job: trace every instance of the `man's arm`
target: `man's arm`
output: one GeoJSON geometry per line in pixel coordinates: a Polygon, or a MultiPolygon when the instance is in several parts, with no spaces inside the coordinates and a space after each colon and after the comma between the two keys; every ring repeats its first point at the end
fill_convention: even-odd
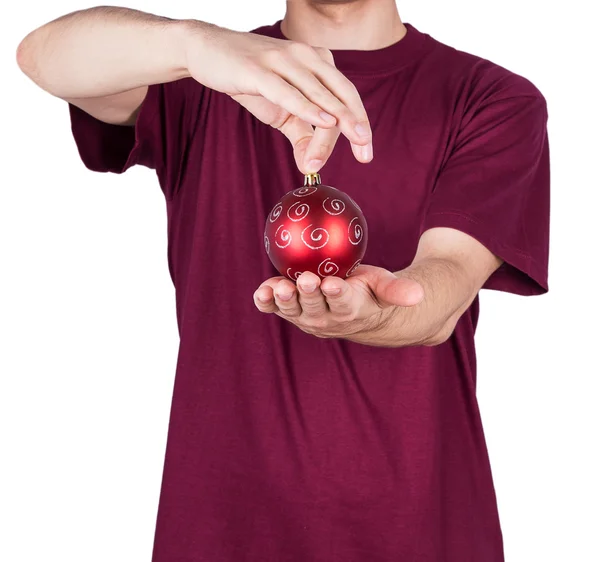
{"type": "MultiPolygon", "coordinates": [[[[415,345],[437,345],[446,341],[452,334],[459,319],[470,305],[485,282],[502,262],[481,244],[473,238],[457,230],[436,227],[424,233],[420,241],[418,252],[412,264],[407,269],[394,273],[398,279],[408,279],[417,283],[423,288],[424,298],[419,304],[411,307],[391,306],[383,309],[379,321],[370,329],[349,338],[360,343],[379,346],[400,347],[415,345]]],[[[382,299],[394,300],[394,284],[382,290],[382,299]]]]}
{"type": "Polygon", "coordinates": [[[96,7],[63,16],[35,30],[25,37],[17,49],[17,61],[23,72],[42,88],[53,95],[65,99],[102,121],[117,124],[135,124],[135,114],[143,101],[149,84],[170,82],[187,76],[184,33],[180,22],[134,10],[112,7],[96,7]]]}
{"type": "Polygon", "coordinates": [[[388,347],[402,347],[418,345],[439,345],[450,337],[460,316],[465,312],[489,276],[501,265],[501,261],[475,239],[457,230],[446,228],[434,228],[422,234],[415,259],[407,269],[393,273],[378,267],[360,266],[347,280],[329,276],[321,282],[316,275],[306,271],[299,277],[295,286],[290,280],[278,277],[263,283],[255,293],[255,302],[260,311],[275,313],[289,320],[305,331],[317,336],[342,338],[368,345],[388,347]]]}
{"type": "Polygon", "coordinates": [[[64,16],[43,26],[29,34],[17,48],[17,61],[22,70],[43,89],[76,105],[99,120],[114,124],[133,125],[149,86],[189,77],[212,89],[229,95],[259,119],[284,133],[292,143],[298,168],[304,172],[315,172],[326,162],[341,131],[349,140],[356,158],[362,163],[372,160],[372,137],[368,117],[356,88],[334,65],[332,53],[326,49],[249,33],[241,33],[194,20],[174,20],[124,8],[97,7],[64,16]]]}

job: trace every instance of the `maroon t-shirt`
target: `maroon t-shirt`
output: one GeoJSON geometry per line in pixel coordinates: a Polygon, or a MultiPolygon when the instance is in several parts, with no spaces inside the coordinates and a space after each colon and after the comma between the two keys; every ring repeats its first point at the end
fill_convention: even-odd
{"type": "MultiPolygon", "coordinates": [[[[303,178],[295,166],[291,147],[284,135],[257,120],[231,98],[188,79],[150,87],[135,128],[103,124],[71,105],[72,128],[82,159],[90,169],[120,173],[138,163],[156,170],[168,214],[168,265],[175,287],[180,344],[152,562],[502,562],[503,548],[493,484],[476,397],[474,333],[478,315],[477,299],[461,318],[451,339],[438,347],[381,348],[308,335],[277,316],[261,314],[251,298],[259,283],[276,274],[262,245],[266,214],[284,193],[301,185],[303,178]]],[[[432,227],[451,227],[469,233],[506,262],[487,282],[485,287],[527,296],[547,291],[549,208],[549,159],[544,98],[530,82],[490,62],[444,45],[409,25],[407,35],[398,43],[377,51],[334,51],[335,64],[358,87],[373,127],[375,159],[367,165],[356,162],[342,137],[322,172],[323,180],[345,191],[361,205],[369,224],[369,244],[364,262],[397,271],[411,264],[421,232],[432,227]]],[[[284,39],[279,23],[256,32],[284,39]]]]}

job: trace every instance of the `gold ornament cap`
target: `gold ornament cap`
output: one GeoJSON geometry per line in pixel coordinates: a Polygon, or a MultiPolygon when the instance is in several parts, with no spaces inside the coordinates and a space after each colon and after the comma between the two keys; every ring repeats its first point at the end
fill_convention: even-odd
{"type": "Polygon", "coordinates": [[[310,173],[309,174],[305,174],[304,181],[304,186],[314,186],[322,184],[321,183],[320,173],[310,173]]]}

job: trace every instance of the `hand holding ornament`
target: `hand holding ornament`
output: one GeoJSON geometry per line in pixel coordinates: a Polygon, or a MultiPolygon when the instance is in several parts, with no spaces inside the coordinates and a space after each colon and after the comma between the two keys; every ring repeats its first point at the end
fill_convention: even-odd
{"type": "Polygon", "coordinates": [[[363,104],[355,85],[337,69],[331,51],[299,42],[283,40],[250,33],[243,33],[200,22],[188,22],[185,35],[187,71],[194,79],[212,89],[229,95],[261,121],[281,131],[291,141],[297,166],[304,173],[319,171],[331,154],[340,132],[349,140],[354,155],[359,162],[365,163],[371,161],[373,156],[371,127],[363,104]]]}
{"type": "Polygon", "coordinates": [[[366,219],[357,204],[347,195],[333,187],[321,185],[319,174],[307,174],[304,186],[288,193],[275,205],[267,217],[264,237],[265,249],[273,264],[283,275],[267,279],[254,293],[254,303],[261,312],[274,313],[291,322],[304,331],[319,337],[339,337],[350,339],[355,335],[371,330],[381,330],[388,324],[401,307],[414,306],[423,300],[423,289],[420,284],[408,278],[400,277],[382,268],[360,264],[366,250],[368,235],[366,219]]]}
{"type": "Polygon", "coordinates": [[[352,340],[358,335],[362,341],[366,333],[384,330],[395,321],[394,316],[402,313],[403,308],[415,306],[422,301],[424,293],[420,284],[410,279],[398,277],[393,273],[382,268],[361,264],[347,279],[331,276],[323,279],[310,272],[303,272],[298,278],[296,284],[282,276],[274,277],[263,282],[254,294],[255,305],[262,313],[273,313],[287,320],[305,332],[321,338],[343,338],[352,340]]]}

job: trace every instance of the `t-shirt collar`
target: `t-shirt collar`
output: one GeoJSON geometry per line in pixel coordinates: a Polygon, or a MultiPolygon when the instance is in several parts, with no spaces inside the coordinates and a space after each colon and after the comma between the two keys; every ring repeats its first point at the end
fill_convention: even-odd
{"type": "MultiPolygon", "coordinates": [[[[405,23],[407,31],[403,38],[393,44],[383,48],[374,50],[332,49],[332,51],[337,68],[346,73],[356,75],[384,74],[398,70],[420,58],[426,49],[427,44],[432,42],[429,36],[419,31],[412,25],[405,23]]],[[[281,19],[274,24],[256,29],[256,33],[280,39],[288,39],[281,30],[281,19]]]]}

